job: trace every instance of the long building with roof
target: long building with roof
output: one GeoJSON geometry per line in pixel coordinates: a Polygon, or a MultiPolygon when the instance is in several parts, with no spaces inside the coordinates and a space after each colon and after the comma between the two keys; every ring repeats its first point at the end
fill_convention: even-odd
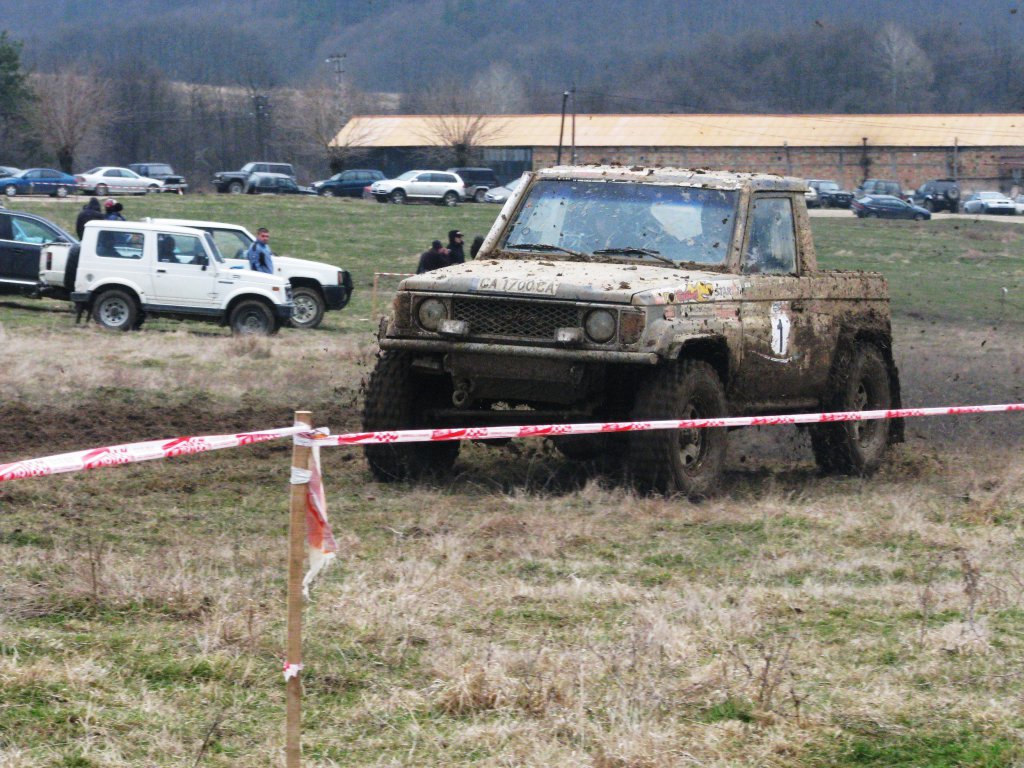
{"type": "Polygon", "coordinates": [[[966,189],[1001,188],[1006,192],[1021,185],[1024,168],[1024,114],[822,114],[800,115],[671,114],[659,115],[623,114],[575,115],[543,114],[539,115],[370,115],[353,117],[338,134],[333,144],[393,175],[412,168],[467,164],[493,167],[502,179],[515,177],[525,170],[566,162],[701,167],[776,173],[806,178],[830,178],[851,189],[867,177],[897,179],[906,190],[934,178],[957,178],[966,189]]]}

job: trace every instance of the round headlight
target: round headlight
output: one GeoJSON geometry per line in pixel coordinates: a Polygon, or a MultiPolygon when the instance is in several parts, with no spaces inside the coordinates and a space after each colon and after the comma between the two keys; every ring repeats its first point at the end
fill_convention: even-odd
{"type": "Polygon", "coordinates": [[[421,326],[425,329],[431,331],[437,331],[440,325],[441,321],[447,319],[447,310],[444,303],[438,299],[427,299],[420,303],[417,312],[418,319],[421,326]]]}
{"type": "Polygon", "coordinates": [[[597,343],[604,343],[610,340],[614,336],[616,329],[616,320],[614,315],[609,310],[599,309],[590,312],[586,317],[584,326],[586,334],[591,340],[597,343]]]}

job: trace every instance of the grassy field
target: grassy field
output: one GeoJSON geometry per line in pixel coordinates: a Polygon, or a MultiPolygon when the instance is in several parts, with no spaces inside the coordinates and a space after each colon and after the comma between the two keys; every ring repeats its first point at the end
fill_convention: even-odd
{"type": "MultiPolygon", "coordinates": [[[[1015,766],[1024,764],[1024,432],[1018,415],[908,422],[909,439],[875,479],[825,478],[815,473],[805,437],[795,431],[733,432],[724,493],[703,504],[631,495],[609,473],[563,459],[547,444],[522,441],[498,448],[466,445],[451,477],[429,487],[374,484],[357,449],[325,449],[325,484],[341,557],[315,587],[306,625],[304,766],[593,766],[597,768],[666,768],[670,766],[1015,766]]],[[[88,768],[283,765],[284,689],[281,676],[290,444],[285,441],[189,458],[0,484],[0,768],[88,768]]],[[[352,270],[359,290],[353,305],[312,333],[286,329],[272,339],[236,339],[214,326],[166,321],[118,336],[81,324],[58,302],[0,301],[0,462],[124,441],[287,425],[300,407],[337,432],[357,428],[362,385],[375,357],[368,285],[375,271],[407,271],[428,241],[457,226],[470,237],[485,231],[497,207],[384,206],[358,201],[196,197],[127,199],[128,214],[191,216],[270,226],[277,251],[327,260],[352,270]]],[[[824,265],[883,270],[894,288],[896,348],[908,405],[1023,397],[1021,389],[1021,242],[1016,225],[956,219],[927,225],[862,222],[851,219],[813,220],[824,265]]],[[[78,205],[33,201],[23,206],[69,224],[78,205]]]]}

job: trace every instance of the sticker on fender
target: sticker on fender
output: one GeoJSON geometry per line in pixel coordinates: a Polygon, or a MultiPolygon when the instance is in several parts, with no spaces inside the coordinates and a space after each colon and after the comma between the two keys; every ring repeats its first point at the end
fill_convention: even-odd
{"type": "Polygon", "coordinates": [[[523,293],[529,293],[543,295],[557,295],[558,282],[549,280],[528,278],[500,277],[484,277],[479,279],[476,290],[489,291],[523,293]]]}

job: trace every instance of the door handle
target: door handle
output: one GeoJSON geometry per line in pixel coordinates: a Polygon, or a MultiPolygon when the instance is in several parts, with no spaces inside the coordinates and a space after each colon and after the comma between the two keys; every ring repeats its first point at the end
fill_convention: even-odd
{"type": "Polygon", "coordinates": [[[159,273],[166,273],[166,269],[157,269],[156,272],[159,273]]]}

